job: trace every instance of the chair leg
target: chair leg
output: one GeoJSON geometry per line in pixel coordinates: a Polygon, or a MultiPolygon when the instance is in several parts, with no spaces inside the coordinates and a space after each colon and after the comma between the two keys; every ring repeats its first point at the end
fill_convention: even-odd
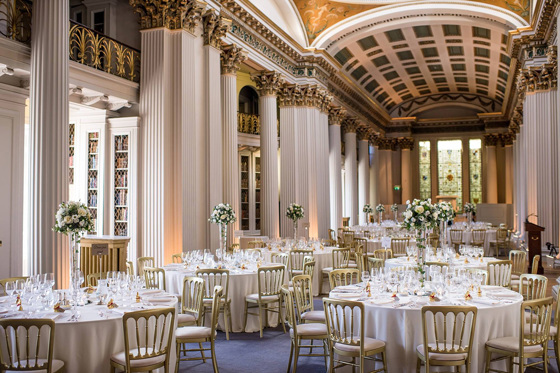
{"type": "Polygon", "coordinates": [[[215,348],[215,343],[213,339],[211,341],[211,347],[212,361],[213,365],[214,373],[218,373],[219,372],[217,362],[215,348]]]}
{"type": "Polygon", "coordinates": [[[283,332],[286,333],[286,329],[283,317],[282,308],[282,303],[280,299],[279,302],[279,306],[278,310],[279,314],[279,320],[283,320],[281,322],[283,328],[283,332]]]}
{"type": "Polygon", "coordinates": [[[420,373],[421,371],[421,361],[420,357],[417,357],[417,360],[416,373],[420,373]]]}
{"type": "Polygon", "coordinates": [[[364,373],[364,358],[362,354],[360,357],[360,373],[364,373]]]}
{"type": "Polygon", "coordinates": [[[244,317],[244,326],[243,331],[246,332],[247,319],[248,315],[248,304],[246,300],[245,304],[244,317]]]}
{"type": "Polygon", "coordinates": [[[319,290],[318,288],[319,292],[319,297],[322,293],[322,287],[324,279],[324,276],[322,272],[321,273],[319,277],[319,290]]]}
{"type": "Polygon", "coordinates": [[[287,369],[287,373],[290,373],[291,366],[294,350],[294,341],[295,340],[291,339],[290,354],[288,367],[287,369]]]}
{"type": "MultiPolygon", "coordinates": [[[[524,358],[519,358],[519,372],[524,372],[525,370],[524,364],[525,364],[524,358]]],[[[509,372],[513,372],[513,357],[511,357],[510,360],[510,365],[509,372]]]]}
{"type": "MultiPolygon", "coordinates": [[[[175,371],[178,372],[179,370],[180,351],[180,344],[178,343],[176,343],[176,367],[175,371]]],[[[113,371],[114,373],[114,368],[113,371]]]]}
{"type": "Polygon", "coordinates": [[[229,340],[229,330],[228,319],[229,321],[228,309],[227,305],[224,305],[223,313],[224,315],[224,325],[226,336],[226,340],[229,340]]]}
{"type": "Polygon", "coordinates": [[[548,373],[548,346],[547,348],[548,343],[545,343],[543,347],[543,362],[544,372],[547,373],[548,373]]]}
{"type": "MultiPolygon", "coordinates": [[[[203,350],[203,346],[202,343],[199,342],[199,347],[201,351],[199,352],[201,352],[201,356],[204,363],[206,362],[206,358],[203,350]]],[[[185,353],[186,355],[186,352],[185,353]]]]}
{"type": "Polygon", "coordinates": [[[324,353],[325,367],[326,370],[324,371],[328,371],[328,341],[324,340],[323,341],[323,349],[324,353]]]}
{"type": "Polygon", "coordinates": [[[560,352],[558,340],[557,338],[554,342],[554,349],[556,357],[557,365],[559,371],[560,369],[560,352]]]}
{"type": "Polygon", "coordinates": [[[299,340],[295,339],[294,340],[294,366],[293,373],[296,373],[297,369],[297,365],[299,356],[300,349],[299,344],[299,340]]]}
{"type": "Polygon", "coordinates": [[[485,369],[485,373],[489,373],[491,358],[491,352],[487,350],[486,351],[486,360],[485,369]]]}
{"type": "Polygon", "coordinates": [[[329,340],[329,373],[334,373],[334,350],[332,346],[332,344],[329,340]]]}
{"type": "Polygon", "coordinates": [[[382,355],[383,369],[384,373],[387,373],[386,356],[386,354],[384,350],[381,354],[382,355]]]}
{"type": "Polygon", "coordinates": [[[260,329],[260,338],[264,337],[263,336],[263,331],[262,308],[260,303],[258,303],[258,307],[259,311],[258,314],[260,329]]]}

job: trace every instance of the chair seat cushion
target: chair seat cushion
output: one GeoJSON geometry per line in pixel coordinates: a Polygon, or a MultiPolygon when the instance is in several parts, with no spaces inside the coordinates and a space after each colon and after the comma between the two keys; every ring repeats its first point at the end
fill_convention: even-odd
{"type": "Polygon", "coordinates": [[[184,339],[192,339],[211,338],[211,327],[195,326],[188,326],[186,327],[180,327],[175,330],[176,339],[186,340],[184,339]]]}
{"type": "MultiPolygon", "coordinates": [[[[429,352],[429,360],[448,361],[461,361],[467,359],[467,353],[445,353],[429,352]]],[[[423,356],[425,356],[425,352],[424,345],[422,344],[417,346],[417,352],[423,356]]],[[[428,346],[435,349],[438,348],[442,350],[443,344],[436,345],[436,343],[429,343],[428,346]]],[[[452,345],[449,343],[444,347],[448,350],[459,347],[456,345],[452,345]]]]}
{"type": "Polygon", "coordinates": [[[323,322],[325,322],[325,312],[323,311],[307,311],[309,312],[304,312],[301,316],[302,319],[306,321],[323,322]]]}
{"type": "MultiPolygon", "coordinates": [[[[317,323],[312,323],[308,324],[301,324],[297,325],[298,336],[303,336],[307,337],[314,336],[324,336],[326,337],[328,332],[325,324],[317,323]]],[[[290,329],[290,336],[293,337],[293,329],[290,329]]]]}
{"type": "Polygon", "coordinates": [[[191,314],[182,314],[182,313],[177,315],[177,321],[180,326],[180,324],[189,323],[193,323],[197,320],[195,316],[191,314]]]}
{"type": "MultiPolygon", "coordinates": [[[[130,360],[130,365],[132,368],[136,368],[148,366],[164,362],[166,358],[166,355],[159,355],[159,356],[141,359],[130,360]]],[[[111,361],[115,362],[123,366],[126,366],[126,360],[125,351],[122,351],[111,356],[111,361]]],[[[138,351],[136,348],[130,351],[133,355],[137,355],[138,351]]],[[[147,354],[152,353],[153,349],[151,348],[147,348],[147,354]]],[[[144,354],[146,352],[144,348],[140,348],[140,352],[144,354]]]]}
{"type": "MultiPolygon", "coordinates": [[[[487,341],[486,344],[487,346],[507,351],[512,352],[519,351],[519,337],[501,337],[503,338],[498,338],[487,341]]],[[[528,346],[524,348],[524,351],[530,353],[537,353],[542,352],[542,346],[539,345],[535,346],[528,346]]]]}
{"type": "Polygon", "coordinates": [[[322,273],[327,274],[333,271],[333,267],[326,267],[322,269],[322,273]]]}
{"type": "MultiPolygon", "coordinates": [[[[385,342],[383,341],[365,337],[363,341],[364,345],[364,352],[375,350],[381,348],[385,346],[385,342]]],[[[345,344],[339,343],[335,343],[334,348],[341,351],[348,352],[353,352],[359,354],[360,352],[360,346],[353,346],[345,344]]]]}
{"type": "Polygon", "coordinates": [[[511,277],[512,281],[515,280],[519,280],[520,278],[520,276],[516,274],[512,274],[511,277]]]}
{"type": "Polygon", "coordinates": [[[303,270],[291,270],[291,272],[293,276],[298,275],[299,275],[303,274],[303,270]]]}
{"type": "Polygon", "coordinates": [[[348,263],[348,266],[346,267],[351,268],[356,268],[358,267],[356,263],[348,263]]]}
{"type": "MultiPolygon", "coordinates": [[[[64,367],[64,362],[60,360],[54,359],[52,361],[52,372],[57,372],[60,370],[64,367]]],[[[37,359],[37,364],[36,363],[35,359],[31,360],[30,361],[30,362],[32,366],[45,364],[47,361],[47,359],[37,359]]],[[[14,366],[23,368],[27,366],[27,360],[22,360],[20,361],[15,363],[14,366]]],[[[34,370],[30,372],[39,373],[45,373],[48,371],[45,369],[41,370],[34,370]]],[[[17,371],[12,371],[8,370],[5,372],[15,372],[17,371]]]]}
{"type": "Polygon", "coordinates": [[[555,326],[550,326],[550,330],[549,333],[550,337],[555,337],[553,338],[554,340],[557,335],[557,327],[555,326]]]}
{"type": "MultiPolygon", "coordinates": [[[[213,299],[211,298],[204,298],[203,301],[204,306],[207,307],[211,307],[213,299]]],[[[231,299],[228,299],[227,302],[224,298],[220,298],[220,302],[223,306],[224,303],[231,303],[231,299]]]]}
{"type": "MultiPolygon", "coordinates": [[[[274,302],[279,301],[279,295],[270,295],[268,296],[262,296],[260,299],[264,302],[274,302]]],[[[246,300],[249,301],[256,302],[259,300],[259,294],[257,293],[253,294],[251,294],[246,296],[246,300]]]]}

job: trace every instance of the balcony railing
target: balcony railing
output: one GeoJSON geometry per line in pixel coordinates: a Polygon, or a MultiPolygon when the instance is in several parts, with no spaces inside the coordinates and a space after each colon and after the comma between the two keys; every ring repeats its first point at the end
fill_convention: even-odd
{"type": "Polygon", "coordinates": [[[137,50],[76,22],[70,20],[69,43],[70,60],[83,64],[88,66],[129,80],[135,82],[139,82],[140,76],[140,52],[137,50]]]}
{"type": "Polygon", "coordinates": [[[259,116],[254,114],[249,114],[239,113],[237,114],[238,122],[238,132],[247,134],[260,135],[260,120],[259,116]]]}
{"type": "Polygon", "coordinates": [[[31,34],[31,15],[32,5],[31,1],[25,0],[0,0],[0,35],[13,40],[27,44],[30,44],[31,34]]]}

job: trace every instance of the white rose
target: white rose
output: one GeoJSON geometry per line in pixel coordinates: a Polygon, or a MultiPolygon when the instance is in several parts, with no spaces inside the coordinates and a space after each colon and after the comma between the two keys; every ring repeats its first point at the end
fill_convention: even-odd
{"type": "Polygon", "coordinates": [[[404,215],[405,215],[406,218],[409,219],[411,218],[413,214],[412,211],[408,210],[407,210],[404,215]]]}
{"type": "Polygon", "coordinates": [[[84,221],[80,221],[79,223],[80,227],[83,227],[85,223],[84,221]]]}
{"type": "Polygon", "coordinates": [[[79,208],[78,211],[78,215],[81,216],[85,216],[87,213],[86,209],[82,208],[79,208]]]}
{"type": "Polygon", "coordinates": [[[65,216],[64,219],[64,223],[68,224],[72,223],[72,217],[68,216],[65,216]]]}
{"type": "Polygon", "coordinates": [[[415,208],[415,212],[419,214],[423,213],[424,212],[424,208],[422,206],[418,206],[415,208]]]}

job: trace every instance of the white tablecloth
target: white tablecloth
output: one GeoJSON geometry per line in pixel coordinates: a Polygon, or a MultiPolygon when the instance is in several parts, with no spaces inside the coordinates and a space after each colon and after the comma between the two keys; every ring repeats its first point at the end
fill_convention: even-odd
{"type": "MultiPolygon", "coordinates": [[[[31,317],[55,317],[55,337],[53,358],[64,361],[66,372],[96,373],[110,371],[110,359],[113,354],[124,351],[124,337],[122,319],[122,312],[133,310],[129,307],[118,307],[114,312],[108,310],[106,305],[97,305],[91,304],[78,308],[81,316],[77,322],[69,322],[71,311],[60,314],[51,313],[47,314],[35,314],[31,317]],[[99,314],[100,310],[106,314],[103,318],[99,314]]],[[[175,306],[178,313],[178,298],[172,297],[169,302],[163,303],[156,306],[146,308],[168,307],[175,306]]],[[[171,348],[170,367],[174,370],[175,362],[175,341],[173,337],[171,348]]],[[[142,298],[156,297],[155,295],[145,296],[141,294],[142,298]]]]}
{"type": "MultiPolygon", "coordinates": [[[[231,308],[232,332],[244,332],[244,317],[245,297],[250,294],[258,293],[258,280],[256,271],[242,270],[238,272],[230,271],[228,296],[231,300],[231,308]]],[[[166,269],[165,274],[167,289],[170,293],[177,294],[182,294],[183,278],[187,276],[195,276],[195,274],[186,270],[170,270],[166,269]]],[[[246,332],[255,332],[259,331],[258,316],[248,315],[246,332]]],[[[273,313],[269,313],[269,324],[277,326],[277,314],[273,313]]],[[[220,314],[219,324],[222,330],[224,330],[223,314],[220,314]]],[[[209,313],[207,313],[206,325],[209,326],[209,313]]]]}
{"type": "MultiPolygon", "coordinates": [[[[489,242],[495,240],[496,238],[496,229],[487,229],[486,232],[484,244],[484,251],[485,255],[490,255],[489,248],[490,250],[489,242]]],[[[466,230],[463,233],[463,240],[465,244],[470,245],[472,241],[472,231],[466,230]]],[[[447,242],[450,246],[451,245],[451,241],[450,232],[451,228],[447,228],[447,242]]]]}
{"type": "MultiPolygon", "coordinates": [[[[416,347],[423,343],[421,307],[412,308],[406,307],[394,308],[392,304],[376,305],[366,300],[365,305],[365,329],[366,337],[376,338],[386,342],[387,367],[389,372],[415,372],[417,357],[416,347]]],[[[518,336],[520,317],[520,306],[523,298],[518,293],[514,298],[510,298],[514,303],[507,304],[503,303],[490,306],[475,304],[478,308],[476,327],[473,340],[473,349],[471,353],[472,372],[483,372],[485,363],[485,343],[490,339],[508,336],[518,336]]],[[[372,370],[371,362],[366,362],[367,371],[372,370]]],[[[508,290],[501,290],[506,292],[515,293],[508,290]]],[[[498,364],[494,363],[493,367],[498,367],[498,364]]],[[[446,302],[441,305],[451,305],[446,302]]],[[[506,369],[504,364],[501,369],[506,369]]],[[[407,301],[403,297],[402,301],[407,301]]]]}
{"type": "MultiPolygon", "coordinates": [[[[465,258],[457,259],[453,260],[452,266],[458,266],[463,268],[482,269],[487,270],[487,265],[491,262],[499,260],[492,257],[484,257],[482,263],[478,260],[472,261],[474,260],[470,259],[469,263],[465,263],[465,258]]],[[[385,268],[393,268],[407,266],[416,266],[417,264],[412,257],[409,261],[406,257],[401,257],[399,258],[395,258],[389,259],[385,261],[385,268]]]]}

